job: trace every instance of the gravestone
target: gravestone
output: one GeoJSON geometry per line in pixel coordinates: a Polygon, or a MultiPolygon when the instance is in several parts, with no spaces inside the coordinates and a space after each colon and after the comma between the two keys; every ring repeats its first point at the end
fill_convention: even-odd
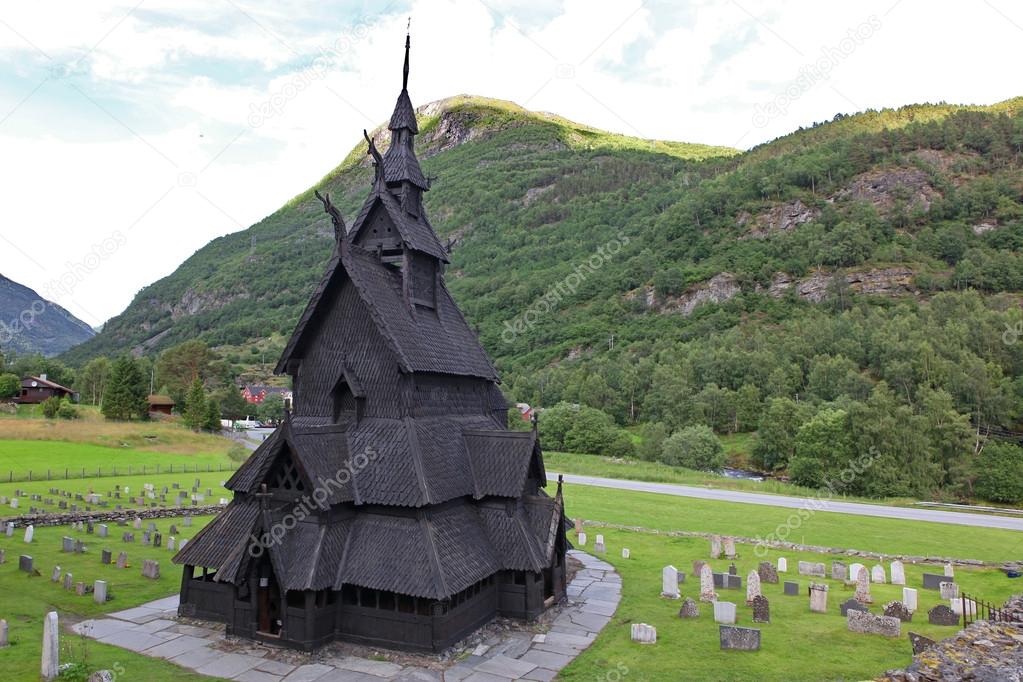
{"type": "Polygon", "coordinates": [[[2,548],[0,548],[0,565],[5,564],[6,562],[6,550],[2,548]]]}
{"type": "Polygon", "coordinates": [[[683,602],[678,614],[680,618],[695,618],[699,616],[699,608],[697,603],[690,597],[686,597],[683,602]]]}
{"type": "Polygon", "coordinates": [[[724,588],[725,584],[725,574],[721,573],[712,573],[713,580],[715,588],[724,588]]]}
{"type": "Polygon", "coordinates": [[[779,557],[777,561],[777,572],[787,572],[787,558],[783,557],[779,557]]]}
{"type": "Polygon", "coordinates": [[[884,567],[879,564],[872,567],[871,572],[871,580],[873,583],[882,584],[886,583],[886,577],[884,567]]]}
{"type": "Polygon", "coordinates": [[[666,598],[673,599],[679,598],[678,581],[677,569],[671,565],[667,565],[662,570],[662,589],[661,596],[666,598]]]}
{"type": "Polygon", "coordinates": [[[9,627],[7,621],[4,619],[0,619],[0,648],[4,648],[9,646],[9,627]]]}
{"type": "Polygon", "coordinates": [[[106,581],[100,580],[96,580],[94,584],[94,601],[99,604],[104,604],[107,599],[107,585],[106,581]]]}
{"type": "Polygon", "coordinates": [[[633,623],[631,626],[631,637],[632,641],[644,644],[651,644],[656,643],[656,628],[648,624],[642,623],[633,623]]]}
{"type": "Polygon", "coordinates": [[[816,562],[798,561],[798,574],[817,577],[825,577],[825,565],[820,562],[816,562]]]}
{"type": "Polygon", "coordinates": [[[952,563],[945,563],[943,568],[943,572],[945,577],[954,577],[954,569],[952,563]]]}
{"type": "Polygon", "coordinates": [[[731,563],[728,568],[728,574],[731,575],[737,575],[737,568],[735,564],[731,563]]]}
{"type": "MultiPolygon", "coordinates": [[[[168,531],[170,535],[175,535],[175,537],[178,533],[177,525],[173,524],[172,523],[168,531]]],[[[579,529],[577,527],[577,533],[579,529]]]]}
{"type": "Polygon", "coordinates": [[[151,531],[147,530],[143,531],[143,541],[142,539],[143,544],[148,545],[150,544],[151,540],[151,531]]]}
{"type": "Polygon", "coordinates": [[[834,580],[844,581],[848,579],[848,567],[844,562],[835,560],[831,564],[831,578],[834,580]]]}
{"type": "Polygon", "coordinates": [[[870,583],[868,577],[866,566],[861,566],[856,577],[856,588],[854,598],[858,601],[865,604],[872,604],[872,599],[870,593],[870,583]]]}
{"type": "Polygon", "coordinates": [[[770,623],[770,614],[769,601],[764,595],[758,595],[752,600],[753,614],[753,622],[760,623],[770,623]]]}
{"type": "Polygon", "coordinates": [[[734,559],[738,556],[736,551],[734,538],[729,536],[723,537],[723,551],[726,558],[730,559],[734,559]]]}
{"type": "Polygon", "coordinates": [[[908,632],[908,637],[911,644],[913,655],[916,656],[922,653],[936,644],[935,640],[929,638],[914,632],[908,632]]]}
{"type": "Polygon", "coordinates": [[[709,565],[704,564],[701,568],[700,575],[700,595],[699,600],[703,602],[714,602],[717,598],[717,594],[714,589],[714,584],[713,575],[709,565]]]}
{"type": "Polygon", "coordinates": [[[890,563],[890,572],[891,584],[895,585],[906,586],[904,563],[902,561],[896,560],[890,563]]]}
{"type": "Polygon", "coordinates": [[[717,535],[713,535],[710,539],[710,558],[716,560],[720,558],[722,553],[722,544],[721,537],[717,535]]]}
{"type": "Polygon", "coordinates": [[[724,581],[724,588],[729,589],[738,590],[742,588],[742,580],[739,576],[735,575],[726,574],[723,575],[724,581]]]}
{"type": "Polygon", "coordinates": [[[23,541],[26,543],[32,543],[34,535],[34,526],[30,524],[26,528],[24,532],[23,541]]]}
{"type": "Polygon", "coordinates": [[[923,588],[926,589],[939,590],[941,582],[947,582],[947,577],[943,574],[922,573],[923,584],[923,588]]]}
{"type": "Polygon", "coordinates": [[[75,540],[73,544],[73,549],[74,553],[78,553],[80,554],[85,552],[86,548],[83,542],[79,540],[75,540]]]}
{"type": "Polygon", "coordinates": [[[959,616],[949,607],[943,604],[939,604],[928,611],[928,622],[933,625],[954,626],[958,626],[960,622],[959,616]]]}
{"type": "Polygon", "coordinates": [[[777,584],[779,581],[778,575],[774,565],[767,561],[764,561],[759,563],[757,571],[762,584],[777,584]]]}
{"type": "MultiPolygon", "coordinates": [[[[167,545],[167,549],[172,552],[175,548],[175,538],[172,536],[168,538],[167,545]]],[[[623,549],[623,558],[629,558],[628,553],[629,549],[623,549]]]]}
{"type": "Polygon", "coordinates": [[[66,592],[72,590],[74,586],[73,577],[72,573],[65,573],[63,581],[63,588],[66,592]]]}
{"type": "Polygon", "coordinates": [[[133,528],[136,530],[141,530],[142,528],[142,521],[140,517],[136,517],[133,522],[133,528]]]}
{"type": "Polygon", "coordinates": [[[601,534],[597,534],[595,538],[594,551],[600,554],[606,553],[606,549],[604,541],[604,536],[601,534]]]}
{"type": "Polygon", "coordinates": [[[6,525],[6,537],[13,537],[15,526],[14,522],[8,522],[6,525]]]}
{"type": "Polygon", "coordinates": [[[746,606],[752,606],[755,598],[761,595],[761,588],[759,575],[757,571],[751,571],[747,577],[746,600],[746,606]]]}
{"type": "Polygon", "coordinates": [[[754,628],[750,628],[726,625],[720,625],[719,629],[720,649],[725,650],[756,651],[760,650],[761,638],[761,630],[754,628]]]}
{"type": "Polygon", "coordinates": [[[892,601],[885,605],[883,612],[885,616],[896,618],[902,622],[910,622],[912,618],[912,614],[908,608],[901,602],[896,600],[897,601],[892,601]]]}
{"type": "Polygon", "coordinates": [[[959,597],[959,592],[958,585],[954,582],[942,582],[940,585],[940,595],[942,600],[951,599],[955,599],[959,597]]]}
{"type": "Polygon", "coordinates": [[[16,497],[10,501],[10,507],[16,510],[19,506],[19,501],[16,497]]]}
{"type": "Polygon", "coordinates": [[[153,536],[152,545],[154,548],[158,548],[162,546],[163,542],[162,541],[162,534],[156,531],[153,536]]]}
{"type": "Polygon", "coordinates": [[[153,522],[149,522],[147,525],[147,530],[151,531],[149,532],[154,532],[156,529],[156,524],[153,522]]]}
{"type": "Polygon", "coordinates": [[[185,516],[183,520],[183,524],[185,528],[193,526],[192,525],[192,517],[190,516],[185,516]]]}
{"type": "Polygon", "coordinates": [[[810,612],[823,613],[827,613],[827,607],[828,585],[825,584],[811,583],[809,587],[810,607],[810,612]]]}
{"type": "Polygon", "coordinates": [[[60,581],[61,571],[61,567],[56,565],[51,573],[51,582],[55,583],[60,581]]]}
{"type": "Polygon", "coordinates": [[[159,563],[154,560],[143,560],[142,576],[149,579],[159,579],[160,573],[159,563]]]}
{"type": "Polygon", "coordinates": [[[178,549],[180,551],[184,549],[188,540],[183,538],[180,542],[178,549]]]}
{"type": "MultiPolygon", "coordinates": [[[[577,533],[577,544],[581,547],[585,547],[587,540],[587,536],[585,532],[577,533]]],[[[189,526],[188,520],[191,517],[186,517],[186,521],[185,526],[189,526]]]]}
{"type": "Polygon", "coordinates": [[[847,616],[847,629],[851,632],[882,635],[888,637],[899,637],[901,633],[901,622],[898,618],[876,615],[866,612],[850,610],[847,616]]]}
{"type": "Polygon", "coordinates": [[[52,611],[46,614],[44,622],[41,658],[41,667],[40,671],[42,679],[48,682],[57,678],[60,673],[59,650],[59,634],[58,615],[56,611],[52,611]]]}
{"type": "Polygon", "coordinates": [[[106,548],[101,551],[101,563],[105,565],[110,565],[112,558],[112,552],[106,548]]]}
{"type": "Polygon", "coordinates": [[[916,612],[918,609],[918,594],[915,588],[903,587],[903,597],[902,601],[910,612],[916,612]]]}
{"type": "Polygon", "coordinates": [[[116,563],[116,567],[120,569],[126,568],[128,564],[127,562],[128,558],[127,553],[123,551],[119,553],[116,563]]]}
{"type": "Polygon", "coordinates": [[[848,580],[854,582],[858,580],[859,570],[865,566],[860,563],[852,563],[849,567],[848,580]]]}
{"type": "Polygon", "coordinates": [[[103,538],[108,537],[108,526],[105,524],[99,524],[97,533],[98,537],[103,538]]]}
{"type": "Polygon", "coordinates": [[[76,585],[76,592],[77,596],[85,596],[87,593],[87,587],[85,582],[78,582],[76,585]]]}
{"type": "Polygon", "coordinates": [[[851,598],[840,604],[840,612],[842,616],[847,616],[848,610],[857,610],[866,612],[870,612],[867,606],[862,604],[851,598]]]}
{"type": "Polygon", "coordinates": [[[28,573],[32,573],[33,569],[33,558],[29,555],[20,555],[19,560],[19,570],[28,573]]]}
{"type": "Polygon", "coordinates": [[[790,581],[785,581],[783,587],[784,595],[789,596],[799,596],[799,583],[790,581]]]}
{"type": "Polygon", "coordinates": [[[736,621],[736,607],[735,603],[729,602],[715,601],[713,604],[714,618],[715,622],[722,624],[734,624],[736,621]]]}
{"type": "Polygon", "coordinates": [[[702,560],[694,560],[692,564],[692,574],[695,576],[699,576],[702,570],[702,567],[707,563],[702,560]]]}
{"type": "Polygon", "coordinates": [[[975,617],[977,613],[977,603],[971,599],[958,598],[956,599],[950,599],[950,605],[953,612],[962,617],[964,606],[970,616],[975,617]]]}

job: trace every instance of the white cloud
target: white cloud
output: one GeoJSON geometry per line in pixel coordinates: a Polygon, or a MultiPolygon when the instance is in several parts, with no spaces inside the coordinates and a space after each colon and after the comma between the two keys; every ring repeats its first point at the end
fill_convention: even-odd
{"type": "Polygon", "coordinates": [[[361,131],[386,119],[398,92],[405,17],[413,17],[412,98],[418,104],[462,92],[498,97],[626,134],[747,147],[840,112],[936,100],[989,103],[1019,94],[1004,67],[1020,62],[1019,29],[999,11],[1023,26],[1023,12],[1004,0],[975,5],[917,0],[828,3],[700,0],[684,4],[567,0],[559,4],[493,0],[401,0],[382,15],[362,14],[349,4],[289,1],[128,0],[107,2],[25,3],[0,9],[0,120],[0,142],[5,158],[0,177],[7,201],[0,233],[30,258],[0,240],[0,272],[41,290],[114,230],[124,231],[128,241],[60,301],[93,325],[122,310],[137,290],[169,272],[210,239],[255,222],[324,175],[357,143],[361,131]],[[803,70],[873,15],[881,27],[833,66],[827,79],[800,91],[782,113],[757,126],[756,109],[786,92],[803,70]],[[253,126],[252,111],[271,104],[274,112],[253,126]],[[195,187],[179,185],[180,178],[196,177],[195,187]]]}

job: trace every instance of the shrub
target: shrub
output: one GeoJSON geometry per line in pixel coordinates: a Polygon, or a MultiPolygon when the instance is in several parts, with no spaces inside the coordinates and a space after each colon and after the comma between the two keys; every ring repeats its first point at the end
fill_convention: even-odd
{"type": "Polygon", "coordinates": [[[20,381],[17,375],[13,374],[0,374],[0,399],[12,398],[18,395],[20,387],[20,381]]]}
{"type": "Polygon", "coordinates": [[[72,402],[66,399],[61,400],[56,414],[62,419],[69,420],[77,419],[79,416],[78,410],[72,402]]]}
{"type": "Polygon", "coordinates": [[[56,397],[50,397],[41,403],[41,409],[44,416],[48,419],[52,419],[57,416],[61,406],[61,400],[56,397]]]}
{"type": "Polygon", "coordinates": [[[700,470],[715,470],[721,468],[725,463],[724,449],[719,439],[710,427],[703,425],[693,425],[676,432],[665,440],[662,447],[661,461],[669,465],[680,466],[700,470]]]}
{"type": "Polygon", "coordinates": [[[1023,448],[1013,444],[993,442],[985,447],[978,461],[978,475],[974,487],[976,494],[990,501],[1014,504],[1023,503],[1023,448]]]}

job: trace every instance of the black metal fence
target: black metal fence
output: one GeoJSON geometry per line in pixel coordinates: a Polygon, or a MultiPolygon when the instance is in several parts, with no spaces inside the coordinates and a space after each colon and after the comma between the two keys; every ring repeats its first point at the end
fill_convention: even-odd
{"type": "Polygon", "coordinates": [[[237,469],[237,465],[223,464],[192,465],[184,464],[164,466],[157,464],[136,466],[130,465],[118,467],[114,466],[105,470],[101,467],[94,470],[83,468],[67,468],[55,470],[29,470],[25,472],[8,471],[8,476],[0,480],[10,483],[20,482],[44,481],[145,475],[226,472],[233,472],[237,469]]]}
{"type": "Polygon", "coordinates": [[[978,598],[970,596],[961,592],[959,598],[962,611],[963,626],[967,627],[970,623],[978,621],[999,622],[1009,622],[1016,623],[1023,622],[1023,614],[1015,613],[978,598]]]}

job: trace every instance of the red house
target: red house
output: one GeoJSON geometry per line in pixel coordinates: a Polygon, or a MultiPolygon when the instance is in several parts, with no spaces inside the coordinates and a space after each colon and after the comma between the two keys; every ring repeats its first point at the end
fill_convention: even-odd
{"type": "Polygon", "coordinates": [[[282,396],[286,410],[291,408],[293,393],[291,389],[261,385],[245,385],[242,390],[242,396],[248,403],[257,405],[262,403],[268,396],[277,394],[282,396]]]}

